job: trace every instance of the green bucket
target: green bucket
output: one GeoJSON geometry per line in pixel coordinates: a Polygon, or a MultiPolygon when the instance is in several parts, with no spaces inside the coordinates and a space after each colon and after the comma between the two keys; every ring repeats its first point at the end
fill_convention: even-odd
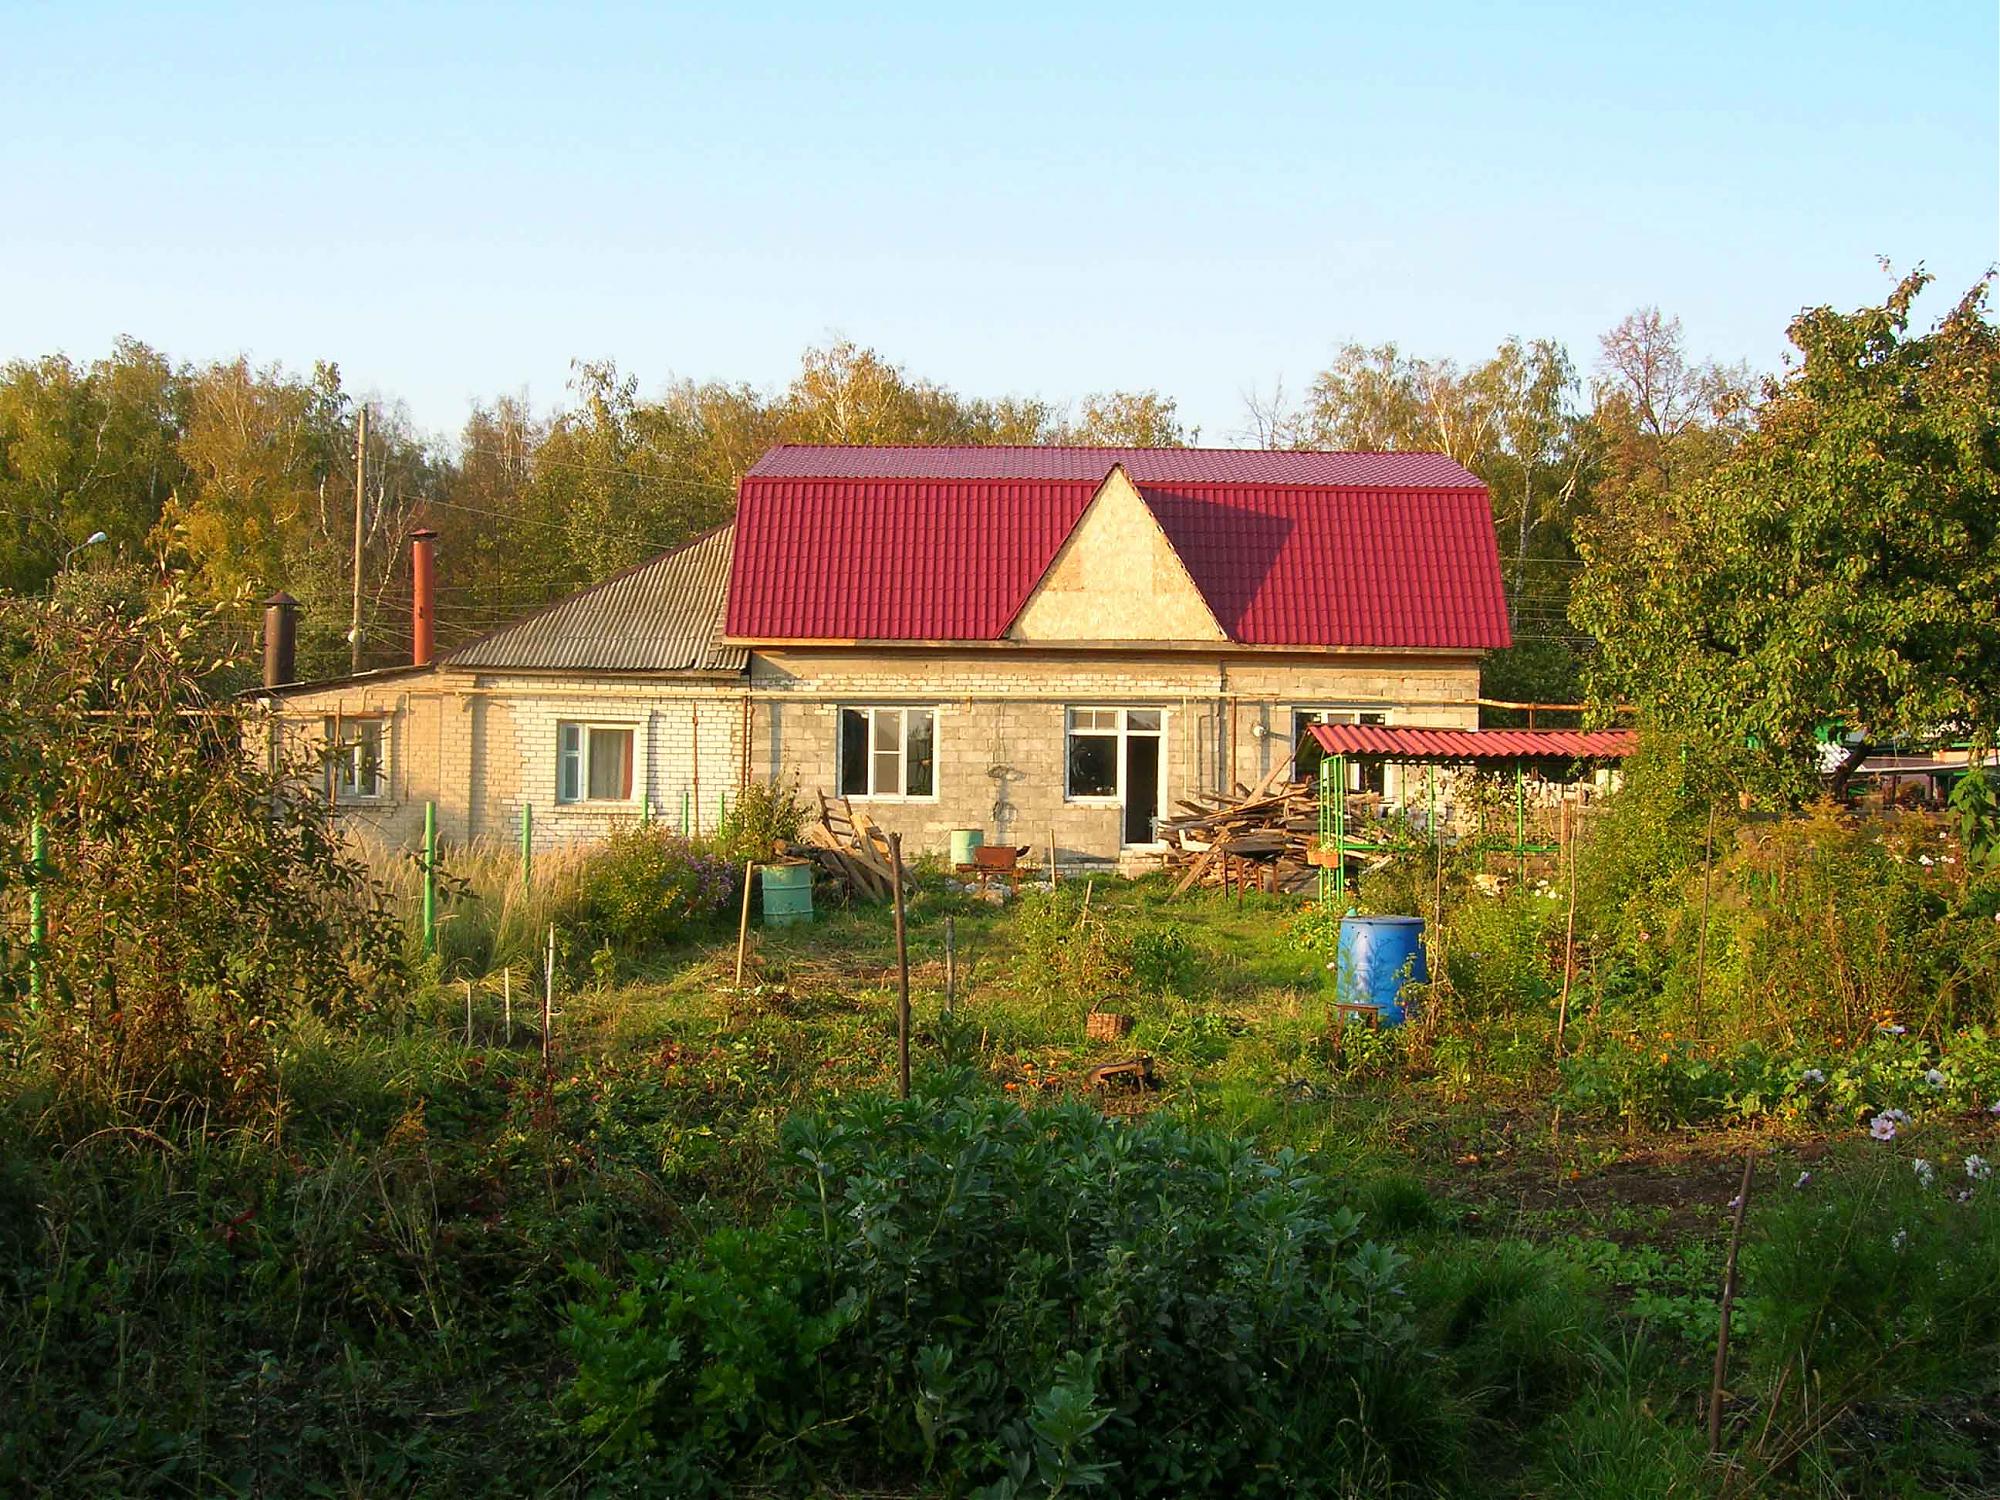
{"type": "Polygon", "coordinates": [[[978,829],[953,829],[949,836],[949,859],[954,868],[973,864],[975,859],[974,851],[983,845],[983,831],[978,829]]]}
{"type": "Polygon", "coordinates": [[[812,881],[813,865],[805,862],[763,865],[759,867],[764,926],[769,927],[813,921],[812,881]]]}

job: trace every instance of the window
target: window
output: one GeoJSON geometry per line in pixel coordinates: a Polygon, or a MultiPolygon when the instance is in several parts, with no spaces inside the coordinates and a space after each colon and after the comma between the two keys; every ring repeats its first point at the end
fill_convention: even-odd
{"type": "Polygon", "coordinates": [[[1115,798],[1119,792],[1120,710],[1083,708],[1069,710],[1067,750],[1067,777],[1066,794],[1070,799],[1115,798]]]}
{"type": "Polygon", "coordinates": [[[558,758],[557,803],[600,802],[630,802],[634,792],[634,732],[630,726],[600,725],[566,722],[558,725],[558,758]]]}
{"type": "Polygon", "coordinates": [[[341,717],[325,720],[327,754],[326,769],[329,800],[336,802],[379,800],[388,794],[387,757],[387,727],[385,719],[341,717]]]}
{"type": "MultiPolygon", "coordinates": [[[[1311,723],[1363,725],[1387,725],[1387,711],[1350,708],[1301,708],[1293,712],[1293,741],[1296,753],[1294,776],[1316,781],[1320,763],[1325,757],[1317,742],[1307,735],[1306,728],[1311,723]]],[[[1384,789],[1384,769],[1381,761],[1360,762],[1349,758],[1349,791],[1382,793],[1384,789]]]]}
{"type": "Polygon", "coordinates": [[[902,798],[927,799],[936,796],[935,746],[936,712],[930,708],[856,707],[840,709],[839,772],[838,786],[841,796],[880,799],[902,798]]]}

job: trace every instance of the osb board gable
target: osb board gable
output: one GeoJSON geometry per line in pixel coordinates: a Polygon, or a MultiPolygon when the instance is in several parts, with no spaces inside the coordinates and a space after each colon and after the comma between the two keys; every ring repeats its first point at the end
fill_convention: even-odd
{"type": "Polygon", "coordinates": [[[1028,642],[1134,641],[1226,641],[1226,635],[1158,521],[1122,467],[1113,468],[1010,626],[1008,638],[1028,642]]]}

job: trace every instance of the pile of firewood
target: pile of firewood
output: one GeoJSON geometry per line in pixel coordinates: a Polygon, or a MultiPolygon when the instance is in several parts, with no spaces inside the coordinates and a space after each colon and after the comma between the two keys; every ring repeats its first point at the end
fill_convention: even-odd
{"type": "Polygon", "coordinates": [[[864,812],[856,811],[845,797],[835,803],[820,793],[820,821],[802,829],[799,852],[848,887],[853,896],[867,900],[888,900],[892,892],[892,851],[887,837],[864,812]]]}
{"type": "Polygon", "coordinates": [[[1318,833],[1317,793],[1311,781],[1283,781],[1289,760],[1255,787],[1234,794],[1177,801],[1178,816],[1159,821],[1160,836],[1167,845],[1166,867],[1179,873],[1174,894],[1180,894],[1199,884],[1297,893],[1311,888],[1317,876],[1310,855],[1318,833]]]}

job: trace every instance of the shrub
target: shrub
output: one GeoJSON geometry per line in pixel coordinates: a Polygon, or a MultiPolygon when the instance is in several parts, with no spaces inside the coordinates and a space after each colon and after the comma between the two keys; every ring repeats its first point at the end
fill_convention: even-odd
{"type": "Polygon", "coordinates": [[[808,814],[797,779],[749,783],[740,790],[724,819],[717,840],[718,852],[738,867],[744,862],[767,863],[775,857],[779,845],[798,842],[808,814]]]}
{"type": "Polygon", "coordinates": [[[653,823],[615,829],[606,841],[589,855],[582,878],[582,921],[591,936],[632,953],[674,941],[691,924],[713,917],[726,906],[737,885],[734,867],[701,844],[653,823]]]}
{"type": "Polygon", "coordinates": [[[579,1367],[568,1405],[603,1460],[640,1459],[689,1488],[856,1472],[1007,1496],[1104,1483],[1125,1494],[1289,1494],[1349,1475],[1414,1472],[1436,1459],[1437,1406],[1420,1395],[1400,1281],[1402,1256],[1363,1237],[1359,1214],[1338,1205],[1332,1185],[1289,1152],[1265,1159],[1237,1140],[1156,1117],[1138,1125],[1108,1120],[1081,1104],[1024,1111],[954,1083],[940,1096],[902,1103],[866,1096],[786,1127],[788,1211],[768,1229],[717,1235],[702,1254],[670,1265],[645,1262],[627,1285],[587,1275],[569,1339],[579,1367]]]}
{"type": "Polygon", "coordinates": [[[1769,1428],[1758,1444],[1761,1457],[1779,1464],[1815,1438],[1843,1410],[1867,1402],[1989,1392],[2000,1347],[2000,1190],[1981,1158],[1953,1153],[1919,1167],[1917,1155],[1898,1145],[1865,1145],[1881,1159],[1873,1172],[1816,1174],[1795,1188],[1788,1184],[1769,1190],[1753,1217],[1756,1234],[1744,1247],[1744,1295],[1756,1314],[1756,1336],[1748,1343],[1750,1374],[1770,1399],[1769,1428]]]}
{"type": "Polygon", "coordinates": [[[1179,926],[1083,911],[1081,892],[1073,883],[1053,891],[1030,891],[1020,899],[1014,925],[1022,955],[1021,969],[1036,987],[1095,1002],[1116,996],[1181,992],[1201,984],[1209,957],[1179,926]]]}
{"type": "Polygon", "coordinates": [[[315,804],[288,796],[285,776],[248,752],[257,735],[240,699],[216,694],[218,613],[196,610],[171,593],[149,607],[80,610],[20,599],[0,605],[0,641],[9,687],[0,723],[0,806],[13,833],[0,883],[22,933],[29,886],[43,897],[48,941],[39,955],[12,941],[5,947],[5,988],[26,1000],[25,1050],[48,1069],[62,1102],[86,1113],[163,1120],[197,1114],[239,1118],[275,1106],[276,1039],[282,1022],[305,1010],[335,1015],[381,999],[397,977],[395,927],[379,893],[315,804]],[[27,827],[38,816],[47,834],[47,858],[39,868],[29,858],[27,827]]]}

